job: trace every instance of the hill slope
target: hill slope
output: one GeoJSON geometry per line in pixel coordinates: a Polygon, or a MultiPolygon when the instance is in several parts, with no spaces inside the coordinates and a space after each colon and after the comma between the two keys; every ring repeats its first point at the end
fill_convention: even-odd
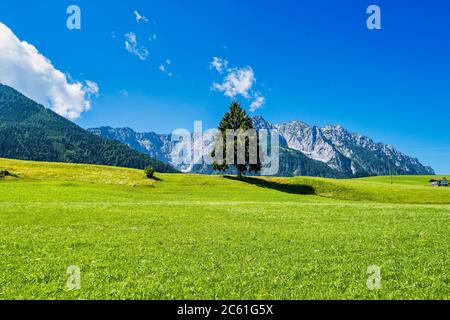
{"type": "Polygon", "coordinates": [[[64,118],[29,99],[12,88],[0,84],[0,157],[28,160],[97,164],[143,169],[146,165],[153,165],[158,172],[176,172],[173,168],[146,155],[140,153],[118,142],[99,137],[90,133],[64,118]]]}

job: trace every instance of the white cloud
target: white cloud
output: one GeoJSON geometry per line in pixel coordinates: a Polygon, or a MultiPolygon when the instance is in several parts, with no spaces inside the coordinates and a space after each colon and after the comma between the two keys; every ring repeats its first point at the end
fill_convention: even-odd
{"type": "Polygon", "coordinates": [[[137,10],[134,11],[136,22],[138,23],[142,22],[141,21],[146,23],[150,21],[145,17],[146,16],[140,15],[137,11],[137,10]]]}
{"type": "Polygon", "coordinates": [[[221,92],[226,96],[230,98],[234,98],[237,96],[241,96],[249,100],[252,99],[253,101],[250,105],[250,111],[254,112],[263,106],[266,102],[266,98],[259,92],[252,89],[256,82],[256,78],[253,69],[249,66],[242,68],[229,68],[229,62],[223,58],[213,57],[213,59],[210,63],[210,69],[215,69],[218,73],[223,74],[225,73],[222,83],[213,82],[212,89],[221,92]]]}
{"type": "Polygon", "coordinates": [[[254,97],[255,100],[251,103],[250,107],[250,111],[253,112],[254,112],[259,109],[265,104],[266,100],[264,96],[263,97],[260,93],[256,93],[254,97]]]}
{"type": "Polygon", "coordinates": [[[213,59],[211,63],[210,64],[210,69],[215,69],[217,72],[221,73],[225,72],[223,71],[228,68],[229,61],[216,57],[213,57],[213,59]]]}
{"type": "Polygon", "coordinates": [[[92,94],[90,95],[97,94],[99,92],[99,88],[97,83],[94,82],[89,80],[87,80],[85,81],[86,85],[86,89],[87,93],[92,94]]]}
{"type": "Polygon", "coordinates": [[[135,34],[132,32],[128,32],[130,33],[125,34],[125,47],[127,51],[136,56],[143,61],[147,59],[149,55],[148,49],[146,47],[142,46],[139,47],[137,42],[137,38],[135,34]]]}
{"type": "Polygon", "coordinates": [[[49,59],[43,55],[32,45],[19,39],[7,26],[0,22],[0,83],[13,87],[25,95],[39,103],[51,109],[62,116],[72,119],[78,119],[83,112],[88,111],[91,107],[91,97],[98,95],[99,89],[97,83],[88,80],[84,83],[77,81],[71,81],[68,76],[54,67],[49,59]]]}
{"type": "Polygon", "coordinates": [[[252,67],[246,67],[244,68],[235,68],[227,70],[227,74],[221,84],[217,83],[213,83],[213,89],[224,93],[224,95],[233,98],[240,95],[248,99],[250,98],[249,92],[254,84],[256,80],[252,67]]]}
{"type": "Polygon", "coordinates": [[[173,75],[173,74],[170,70],[169,72],[169,68],[172,62],[170,59],[166,59],[164,63],[160,65],[158,69],[162,72],[166,74],[168,75],[166,76],[172,77],[173,75]]]}

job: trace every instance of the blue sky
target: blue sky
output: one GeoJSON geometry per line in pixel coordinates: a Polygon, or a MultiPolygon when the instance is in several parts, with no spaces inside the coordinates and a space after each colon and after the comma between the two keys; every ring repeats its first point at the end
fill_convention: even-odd
{"type": "Polygon", "coordinates": [[[78,81],[91,80],[98,84],[99,96],[92,99],[91,111],[83,112],[75,122],[85,128],[106,125],[117,127],[127,126],[142,131],[170,132],[177,128],[192,129],[194,120],[203,120],[205,129],[215,127],[231,101],[223,92],[211,89],[214,83],[221,84],[227,72],[221,74],[209,66],[214,56],[229,61],[229,68],[251,68],[255,80],[248,97],[236,96],[247,110],[258,94],[265,98],[265,104],[255,112],[273,122],[282,122],[297,119],[315,125],[340,124],[350,130],[389,144],[431,166],[441,173],[450,173],[450,18],[450,3],[443,1],[388,1],[336,0],[296,1],[240,0],[190,1],[182,0],[122,1],[84,0],[35,2],[17,0],[0,2],[0,21],[10,28],[18,38],[33,45],[58,69],[78,81]],[[382,30],[367,30],[366,25],[366,8],[375,3],[382,9],[382,30]],[[66,27],[66,9],[71,3],[81,7],[82,29],[70,31],[66,27]],[[144,47],[149,51],[145,61],[125,49],[125,34],[135,33],[138,48],[144,47]],[[149,20],[136,22],[135,10],[149,20]],[[166,72],[159,70],[163,64],[166,72]]]}

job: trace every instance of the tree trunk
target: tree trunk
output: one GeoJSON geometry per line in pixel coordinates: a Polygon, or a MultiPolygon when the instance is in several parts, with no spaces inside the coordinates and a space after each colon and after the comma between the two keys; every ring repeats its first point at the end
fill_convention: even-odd
{"type": "Polygon", "coordinates": [[[242,170],[238,169],[238,179],[241,180],[242,180],[242,170]]]}

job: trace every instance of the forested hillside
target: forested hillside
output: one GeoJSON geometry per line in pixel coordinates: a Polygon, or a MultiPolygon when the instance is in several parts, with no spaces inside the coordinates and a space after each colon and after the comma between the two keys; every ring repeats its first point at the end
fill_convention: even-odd
{"type": "Polygon", "coordinates": [[[177,172],[172,167],[148,156],[138,152],[118,142],[93,135],[75,124],[38,104],[11,88],[0,84],[0,157],[27,160],[94,164],[98,164],[141,169],[148,165],[152,165],[158,172],[177,172]]]}

